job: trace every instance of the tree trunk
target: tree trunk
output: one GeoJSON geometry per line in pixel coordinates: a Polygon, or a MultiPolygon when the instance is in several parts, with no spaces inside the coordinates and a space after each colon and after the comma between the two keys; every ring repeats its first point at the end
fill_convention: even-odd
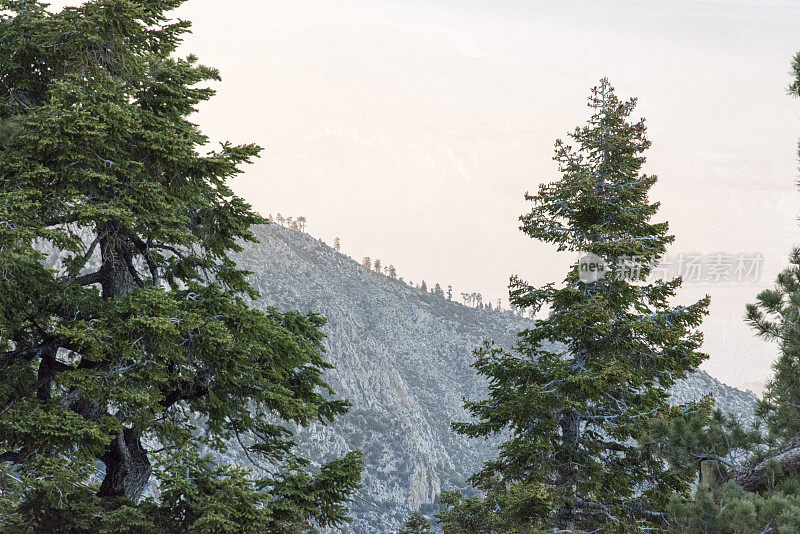
{"type": "MultiPolygon", "coordinates": [[[[578,478],[578,466],[570,460],[566,465],[562,466],[558,474],[560,478],[559,484],[563,493],[570,496],[568,501],[560,507],[556,514],[556,520],[559,527],[571,531],[575,529],[578,519],[576,515],[576,499],[580,496],[576,495],[576,482],[578,478]]],[[[570,456],[577,453],[578,447],[581,441],[581,426],[582,420],[579,414],[573,409],[569,409],[562,417],[560,421],[562,436],[562,446],[569,450],[570,456]]],[[[586,347],[579,347],[574,350],[575,366],[580,369],[584,366],[587,356],[586,347]]]]}
{"type": "Polygon", "coordinates": [[[717,462],[708,460],[704,460],[700,462],[699,477],[699,484],[705,484],[714,491],[719,485],[721,465],[717,462]]]}
{"type": "MultiPolygon", "coordinates": [[[[580,420],[578,416],[574,411],[570,410],[568,414],[564,416],[561,422],[562,436],[562,445],[572,450],[577,449],[580,438],[580,420]]],[[[570,531],[575,529],[575,502],[571,500],[560,507],[556,517],[559,527],[570,531]]],[[[577,470],[574,464],[569,463],[561,471],[561,485],[564,490],[572,495],[571,499],[575,499],[575,481],[577,477],[577,470]]]]}
{"type": "MultiPolygon", "coordinates": [[[[108,497],[124,496],[133,501],[138,500],[145,488],[151,474],[151,467],[147,454],[140,441],[140,431],[135,428],[124,428],[111,443],[108,450],[101,459],[106,466],[106,474],[97,496],[108,497]]],[[[100,270],[101,274],[102,295],[104,299],[112,299],[132,293],[138,286],[133,267],[133,248],[128,238],[117,228],[112,225],[104,230],[104,237],[100,240],[102,263],[100,270]]]]}
{"type": "Polygon", "coordinates": [[[131,293],[136,289],[137,285],[130,267],[133,260],[133,249],[131,244],[128,240],[119,230],[113,226],[109,229],[104,230],[105,236],[100,240],[102,263],[100,270],[102,274],[101,281],[103,299],[111,299],[131,293]]]}
{"type": "Polygon", "coordinates": [[[37,374],[37,397],[43,401],[49,401],[51,397],[51,390],[52,382],[59,364],[56,359],[58,348],[55,344],[44,349],[42,353],[42,357],[37,374]]]}
{"type": "Polygon", "coordinates": [[[123,496],[135,502],[139,499],[146,486],[150,476],[151,466],[146,453],[141,444],[139,433],[133,429],[126,428],[122,430],[112,442],[109,449],[101,459],[106,466],[106,474],[97,495],[101,497],[112,497],[123,496]]]}

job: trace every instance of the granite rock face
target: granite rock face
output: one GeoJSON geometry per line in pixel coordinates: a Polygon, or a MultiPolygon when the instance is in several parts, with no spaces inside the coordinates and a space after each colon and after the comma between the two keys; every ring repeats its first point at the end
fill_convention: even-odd
{"type": "MultiPolygon", "coordinates": [[[[462,399],[482,399],[486,386],[470,366],[474,349],[487,339],[507,348],[514,344],[516,333],[529,322],[506,312],[471,308],[411,287],[402,282],[368,270],[314,238],[273,224],[255,228],[261,243],[249,244],[236,258],[241,267],[252,271],[251,280],[262,296],[253,305],[315,311],[327,317],[327,358],[336,368],[328,373],[328,380],[338,395],[354,403],[350,412],[329,426],[316,425],[298,432],[300,446],[310,458],[320,462],[357,448],[364,452],[365,466],[364,484],[351,508],[355,521],[344,530],[361,533],[395,532],[412,509],[430,513],[438,494],[445,489],[466,487],[466,479],[495,453],[498,440],[467,439],[450,432],[450,422],[467,419],[462,399]]],[[[755,396],[726,386],[702,371],[673,387],[675,402],[691,401],[711,392],[723,409],[739,414],[744,420],[752,420],[755,396]]]]}

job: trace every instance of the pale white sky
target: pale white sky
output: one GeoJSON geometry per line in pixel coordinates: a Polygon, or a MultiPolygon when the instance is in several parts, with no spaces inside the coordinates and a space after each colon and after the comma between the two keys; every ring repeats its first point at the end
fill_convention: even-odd
{"type": "Polygon", "coordinates": [[[198,54],[202,62],[220,68],[223,78],[217,97],[202,107],[197,120],[212,138],[257,143],[267,148],[262,158],[234,183],[235,190],[263,213],[307,216],[309,233],[329,242],[339,235],[344,253],[392,262],[406,280],[436,282],[492,297],[506,296],[508,276],[515,272],[535,284],[561,280],[573,256],[529,240],[519,231],[517,217],[528,209],[522,194],[558,177],[552,158],[554,140],[585,121],[587,92],[602,76],[608,76],[621,96],[639,96],[639,112],[648,119],[651,147],[647,170],[661,177],[652,194],[677,237],[672,254],[762,253],[761,277],[757,283],[691,283],[680,293],[684,302],[710,292],[713,306],[705,325],[708,372],[733,385],[767,379],[776,348],[756,338],[742,320],[745,305],[785,266],[788,252],[798,240],[797,143],[800,133],[800,102],[786,95],[791,57],[800,47],[800,1],[659,1],[431,0],[419,1],[357,0],[323,1],[189,0],[177,13],[195,24],[183,50],[198,54]]]}

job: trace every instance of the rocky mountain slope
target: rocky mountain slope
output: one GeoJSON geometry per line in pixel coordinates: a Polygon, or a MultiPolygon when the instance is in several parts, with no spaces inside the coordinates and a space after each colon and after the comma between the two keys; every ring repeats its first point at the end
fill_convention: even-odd
{"type": "MultiPolygon", "coordinates": [[[[496,441],[471,440],[450,432],[450,422],[468,417],[462,408],[463,398],[481,399],[485,383],[471,369],[472,350],[488,338],[507,348],[513,344],[516,333],[527,321],[507,313],[468,307],[422,291],[369,270],[312,237],[274,224],[256,228],[260,243],[250,245],[236,258],[240,266],[253,272],[251,280],[262,296],[254,305],[316,311],[326,316],[328,360],[337,367],[327,376],[336,393],[354,403],[350,412],[329,427],[318,425],[299,433],[299,442],[310,457],[319,461],[358,447],[366,455],[364,484],[351,508],[355,520],[345,531],[361,533],[395,532],[410,510],[421,509],[423,513],[433,512],[436,497],[443,489],[464,487],[468,476],[495,453],[496,441]]],[[[723,408],[751,420],[755,396],[726,386],[702,371],[674,387],[673,396],[678,403],[712,393],[723,408]]]]}

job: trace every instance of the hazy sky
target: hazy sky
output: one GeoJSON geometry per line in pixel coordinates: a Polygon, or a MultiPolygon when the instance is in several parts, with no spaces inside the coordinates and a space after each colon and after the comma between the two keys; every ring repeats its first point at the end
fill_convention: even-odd
{"type": "Polygon", "coordinates": [[[456,291],[480,291],[486,300],[505,296],[509,274],[515,273],[535,284],[561,280],[575,256],[529,240],[519,231],[517,217],[528,209],[522,194],[558,177],[552,157],[554,140],[587,119],[586,95],[601,77],[608,76],[620,95],[639,97],[639,113],[647,118],[651,142],[647,171],[661,177],[651,196],[663,203],[660,218],[669,220],[677,237],[671,256],[762,254],[758,282],[690,282],[680,295],[684,302],[710,292],[713,305],[705,326],[708,372],[733,385],[767,379],[776,348],[755,338],[742,319],[745,304],[772,281],[798,238],[797,141],[800,136],[800,102],[786,95],[791,57],[800,47],[800,1],[523,1],[431,0],[419,1],[355,0],[323,1],[189,0],[177,13],[195,24],[183,50],[198,54],[202,62],[222,69],[218,96],[202,107],[197,120],[212,138],[257,143],[267,148],[262,158],[234,183],[236,191],[263,213],[308,217],[308,232],[329,242],[339,235],[343,251],[358,259],[366,255],[395,265],[405,279],[453,285],[456,291]]]}

